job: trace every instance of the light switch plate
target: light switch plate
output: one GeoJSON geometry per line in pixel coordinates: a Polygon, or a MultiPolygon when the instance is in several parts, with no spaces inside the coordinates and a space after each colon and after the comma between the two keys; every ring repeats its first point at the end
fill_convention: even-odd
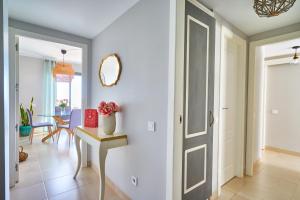
{"type": "Polygon", "coordinates": [[[155,122],[153,121],[148,121],[148,131],[153,132],[155,132],[155,122]]]}

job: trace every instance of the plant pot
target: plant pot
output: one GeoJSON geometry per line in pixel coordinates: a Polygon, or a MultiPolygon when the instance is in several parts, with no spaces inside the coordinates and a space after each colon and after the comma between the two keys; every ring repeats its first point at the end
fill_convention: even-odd
{"type": "Polygon", "coordinates": [[[32,126],[20,126],[19,128],[20,136],[23,137],[29,136],[32,128],[30,127],[32,126]]]}
{"type": "Polygon", "coordinates": [[[116,124],[116,120],[115,113],[112,114],[108,116],[100,115],[99,118],[99,127],[101,127],[102,128],[104,133],[107,135],[111,135],[115,132],[116,124]]]}

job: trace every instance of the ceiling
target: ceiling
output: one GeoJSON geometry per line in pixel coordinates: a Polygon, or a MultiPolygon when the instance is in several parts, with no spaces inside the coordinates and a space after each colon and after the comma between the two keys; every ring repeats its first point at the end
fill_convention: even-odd
{"type": "Polygon", "coordinates": [[[264,46],[265,57],[281,56],[284,55],[294,54],[295,51],[291,48],[294,46],[300,46],[300,38],[298,39],[296,39],[282,42],[278,43],[276,43],[264,46]]]}
{"type": "Polygon", "coordinates": [[[102,31],[115,20],[135,4],[139,1],[137,0],[80,0],[82,1],[74,0],[9,0],[9,17],[15,19],[26,22],[46,27],[81,36],[88,38],[93,38],[102,31]]]}
{"type": "Polygon", "coordinates": [[[25,37],[19,37],[19,49],[20,55],[44,59],[46,58],[51,59],[58,61],[62,61],[62,58],[61,49],[63,49],[67,50],[67,54],[65,56],[65,62],[71,63],[74,64],[81,64],[82,62],[82,49],[80,48],[62,44],[47,41],[41,40],[25,37]]]}
{"type": "MultiPolygon", "coordinates": [[[[140,0],[86,0],[82,1],[74,0],[9,0],[9,15],[11,18],[54,29],[89,38],[93,38],[140,0]]],[[[282,27],[300,22],[300,0],[296,1],[295,4],[288,12],[276,17],[268,18],[261,18],[257,16],[253,9],[253,0],[198,0],[208,7],[212,9],[247,35],[250,36],[262,32],[282,27]]]]}
{"type": "Polygon", "coordinates": [[[253,8],[253,4],[254,0],[198,0],[208,7],[213,10],[235,26],[247,35],[250,36],[259,33],[293,24],[300,22],[300,0],[296,1],[293,7],[287,12],[280,15],[276,17],[266,18],[261,18],[257,16],[253,8]]]}

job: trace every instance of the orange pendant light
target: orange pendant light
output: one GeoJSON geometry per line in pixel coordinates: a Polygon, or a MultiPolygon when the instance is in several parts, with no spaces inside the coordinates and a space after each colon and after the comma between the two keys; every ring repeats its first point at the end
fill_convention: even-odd
{"type": "Polygon", "coordinates": [[[73,69],[71,64],[68,64],[64,62],[64,56],[67,52],[66,50],[62,49],[61,52],[63,55],[63,62],[57,62],[53,70],[53,76],[57,82],[71,82],[73,78],[75,73],[74,69],[73,69]]]}

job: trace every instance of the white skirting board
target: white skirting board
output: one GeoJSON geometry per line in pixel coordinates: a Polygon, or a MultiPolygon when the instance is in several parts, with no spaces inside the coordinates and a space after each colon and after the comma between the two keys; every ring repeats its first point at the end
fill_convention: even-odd
{"type": "MultiPolygon", "coordinates": [[[[116,193],[121,200],[130,200],[132,199],[119,188],[114,184],[110,178],[106,176],[106,183],[108,186],[110,188],[116,193]]],[[[99,173],[98,166],[94,164],[90,161],[88,161],[88,167],[91,167],[98,175],[99,173]]]]}

